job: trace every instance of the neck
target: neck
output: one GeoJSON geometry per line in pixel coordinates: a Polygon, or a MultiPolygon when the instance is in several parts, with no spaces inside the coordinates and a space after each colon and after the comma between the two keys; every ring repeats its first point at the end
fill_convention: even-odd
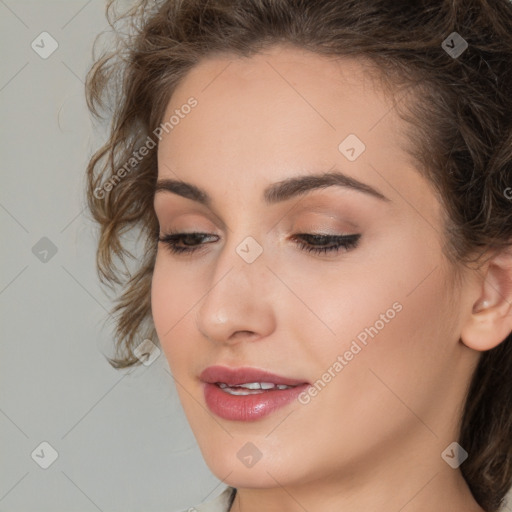
{"type": "Polygon", "coordinates": [[[453,469],[441,459],[442,448],[435,453],[435,457],[424,459],[419,452],[404,450],[403,456],[396,456],[384,465],[376,467],[374,459],[373,466],[351,470],[350,474],[331,474],[327,477],[313,481],[282,484],[276,481],[276,486],[269,488],[238,488],[237,493],[230,512],[298,512],[323,510],[321,512],[366,512],[370,510],[377,512],[471,512],[485,512],[474,499],[459,469],[453,469]]]}

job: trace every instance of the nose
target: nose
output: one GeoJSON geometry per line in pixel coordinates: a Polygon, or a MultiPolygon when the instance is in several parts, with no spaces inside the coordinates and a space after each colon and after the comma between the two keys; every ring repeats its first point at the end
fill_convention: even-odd
{"type": "Polygon", "coordinates": [[[203,336],[211,341],[224,344],[235,344],[245,340],[251,340],[255,341],[271,334],[275,329],[276,324],[275,313],[272,303],[272,294],[270,288],[272,277],[265,264],[265,253],[263,252],[255,261],[248,263],[236,252],[235,247],[226,245],[218,259],[208,281],[205,285],[205,295],[196,311],[196,326],[203,336]]]}

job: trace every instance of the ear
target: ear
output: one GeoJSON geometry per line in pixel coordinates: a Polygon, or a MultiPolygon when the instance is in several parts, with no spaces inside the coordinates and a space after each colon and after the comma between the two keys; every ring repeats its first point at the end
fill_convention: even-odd
{"type": "Polygon", "coordinates": [[[474,291],[475,300],[472,301],[472,310],[465,323],[461,332],[461,341],[468,347],[478,351],[486,351],[498,346],[512,331],[512,246],[492,257],[477,271],[478,277],[474,291]]]}

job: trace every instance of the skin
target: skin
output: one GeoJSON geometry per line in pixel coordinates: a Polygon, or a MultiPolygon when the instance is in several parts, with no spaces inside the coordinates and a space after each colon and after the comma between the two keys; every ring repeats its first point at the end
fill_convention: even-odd
{"type": "Polygon", "coordinates": [[[201,61],[182,81],[167,106],[165,120],[193,95],[199,104],[159,141],[158,177],[185,181],[203,189],[212,199],[209,206],[171,192],[156,192],[154,205],[162,236],[171,231],[208,233],[217,236],[190,255],[173,255],[164,243],[159,243],[152,288],[152,308],[157,334],[177,385],[181,402],[207,464],[218,478],[239,489],[232,511],[377,511],[381,512],[482,511],[470,493],[459,469],[452,469],[440,455],[456,439],[466,389],[481,352],[501,342],[512,327],[503,306],[494,323],[485,321],[484,313],[497,305],[497,295],[484,283],[490,272],[462,270],[460,283],[443,252],[443,211],[434,193],[406,151],[408,127],[392,107],[392,101],[360,61],[329,58],[282,45],[249,58],[219,56],[201,61]],[[208,365],[249,366],[313,383],[324,374],[364,328],[372,326],[396,302],[403,308],[306,406],[296,401],[255,422],[228,421],[215,416],[206,406],[199,375],[208,365]],[[387,201],[357,190],[336,186],[324,187],[269,206],[262,197],[265,187],[292,177],[310,175],[335,168],[379,191],[387,201]],[[320,255],[304,251],[292,237],[296,233],[362,234],[357,248],[320,255]],[[352,163],[337,148],[348,134],[356,134],[367,149],[352,163]],[[254,238],[264,251],[253,263],[246,263],[235,250],[248,235],[254,238]],[[249,469],[236,456],[247,442],[255,444],[263,457],[249,469]]]}

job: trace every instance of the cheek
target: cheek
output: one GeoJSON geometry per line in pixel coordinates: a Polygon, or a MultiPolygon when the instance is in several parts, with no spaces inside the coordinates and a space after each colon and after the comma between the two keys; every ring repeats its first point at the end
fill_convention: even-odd
{"type": "Polygon", "coordinates": [[[183,338],[183,328],[191,322],[187,317],[192,310],[200,295],[194,292],[193,282],[187,282],[184,276],[170,267],[165,260],[165,256],[157,256],[153,275],[151,291],[151,302],[152,316],[159,341],[173,373],[181,367],[180,363],[184,358],[190,343],[178,343],[179,339],[183,338]]]}
{"type": "Polygon", "coordinates": [[[337,356],[349,351],[350,366],[384,368],[394,380],[396,372],[402,372],[403,380],[418,378],[413,372],[422,371],[427,365],[440,368],[445,364],[445,357],[456,336],[457,319],[454,304],[448,300],[451,294],[447,268],[439,245],[433,236],[428,240],[423,230],[422,236],[416,235],[390,238],[394,243],[376,245],[374,250],[365,252],[366,256],[348,257],[333,272],[327,273],[318,271],[302,272],[300,279],[294,278],[292,269],[285,278],[302,302],[290,299],[282,308],[281,318],[286,318],[286,325],[291,326],[295,339],[301,340],[307,359],[315,363],[316,374],[324,373],[336,360],[337,356]]]}
{"type": "Polygon", "coordinates": [[[322,424],[325,438],[333,441],[327,450],[342,448],[348,457],[359,445],[357,440],[369,439],[376,443],[388,436],[420,427],[426,442],[432,442],[431,433],[421,425],[417,417],[434,426],[433,411],[447,388],[452,374],[450,367],[456,345],[456,316],[449,301],[450,291],[447,271],[439,251],[427,251],[423,244],[402,245],[390,251],[389,258],[379,257],[379,265],[368,265],[365,272],[358,271],[355,264],[352,272],[344,273],[342,280],[325,279],[322,286],[318,287],[318,279],[311,277],[304,282],[299,293],[304,293],[311,308],[335,332],[333,336],[318,319],[294,312],[300,323],[293,323],[296,339],[302,341],[301,359],[308,362],[313,383],[320,381],[318,394],[300,409],[307,428],[315,429],[317,425],[322,424]],[[354,443],[350,448],[343,444],[348,437],[354,443]],[[313,294],[311,286],[315,280],[319,291],[313,294]]]}
{"type": "Polygon", "coordinates": [[[403,407],[402,402],[407,404],[420,414],[429,408],[432,398],[442,394],[442,386],[450,372],[450,366],[457,344],[456,328],[457,316],[454,305],[449,299],[451,292],[447,271],[440,252],[428,252],[419,244],[406,251],[396,251],[395,255],[380,264],[371,275],[360,276],[359,285],[347,290],[351,295],[350,305],[343,305],[343,317],[346,322],[339,321],[337,325],[338,339],[338,354],[347,354],[351,359],[343,371],[345,375],[336,400],[347,400],[347,407],[354,403],[350,396],[365,397],[365,411],[372,410],[377,414],[384,408],[390,410],[403,407]]]}

